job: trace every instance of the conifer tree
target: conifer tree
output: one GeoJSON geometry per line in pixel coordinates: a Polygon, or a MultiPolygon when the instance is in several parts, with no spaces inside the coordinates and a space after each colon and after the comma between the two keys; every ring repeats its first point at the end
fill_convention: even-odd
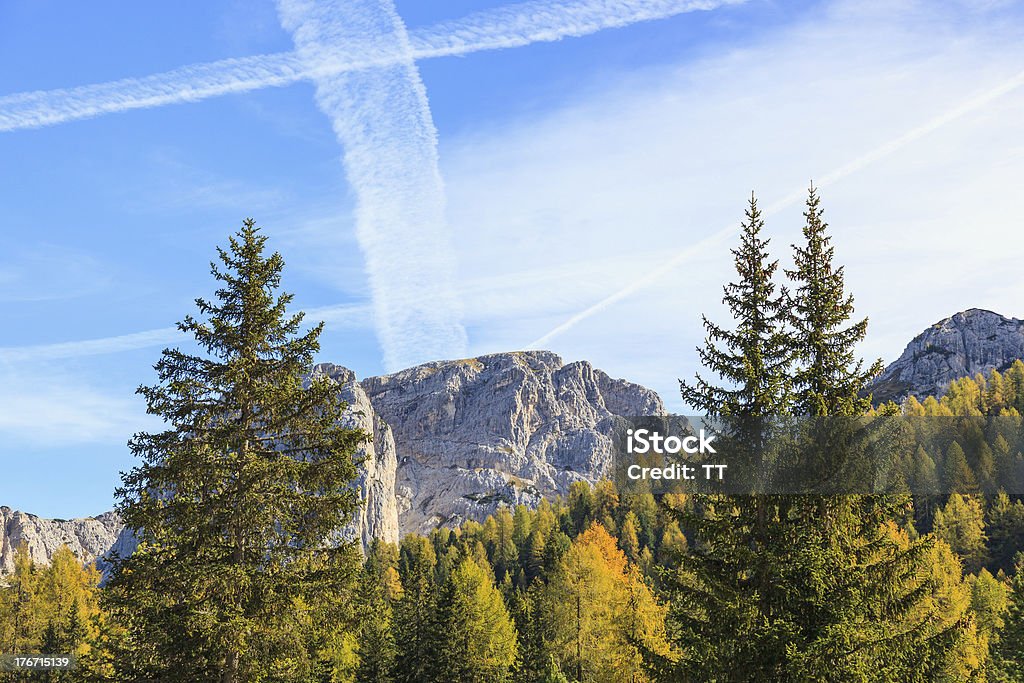
{"type": "Polygon", "coordinates": [[[1012,571],[1016,553],[1024,549],[1024,502],[1017,500],[1012,501],[1005,492],[1001,491],[991,501],[987,517],[988,521],[989,551],[993,571],[1012,571]]]}
{"type": "MultiPolygon", "coordinates": [[[[136,434],[128,445],[142,463],[124,475],[117,508],[141,542],[134,555],[122,559],[106,593],[110,607],[127,630],[132,653],[120,658],[119,680],[209,681],[236,682],[264,679],[287,661],[295,676],[315,666],[305,648],[308,636],[298,624],[309,623],[314,608],[328,596],[343,607],[354,583],[359,553],[335,533],[350,520],[358,502],[350,485],[356,473],[353,455],[364,435],[339,424],[344,407],[331,380],[315,376],[304,385],[319,346],[322,324],[301,333],[303,315],[287,312],[293,295],[278,292],[284,263],[279,253],[266,254],[266,238],[249,218],[210,269],[219,286],[213,300],[195,300],[201,319],[186,315],[178,330],[195,338],[198,353],[168,348],[155,366],[160,383],[139,388],[150,413],[165,420],[165,431],[136,434]]],[[[342,624],[342,615],[333,614],[331,621],[342,624]]]]}
{"type": "Polygon", "coordinates": [[[979,489],[977,480],[967,461],[963,448],[957,441],[953,441],[947,449],[946,457],[943,463],[943,482],[945,486],[945,490],[951,493],[976,494],[979,489]]]}
{"type": "MultiPolygon", "coordinates": [[[[706,501],[689,560],[675,577],[673,615],[679,644],[686,649],[679,666],[684,677],[715,680],[903,680],[921,665],[917,654],[926,649],[941,666],[974,671],[974,650],[960,642],[975,643],[961,622],[968,601],[935,598],[930,572],[948,582],[941,591],[964,596],[956,560],[939,570],[932,540],[911,542],[894,521],[907,503],[906,497],[807,495],[803,496],[735,497],[706,501]],[[960,660],[952,652],[967,652],[960,660]]],[[[803,247],[796,247],[794,270],[786,272],[795,283],[786,319],[791,331],[788,349],[779,349],[784,362],[795,361],[795,396],[762,412],[754,391],[744,391],[741,381],[764,387],[765,378],[719,370],[730,358],[707,350],[701,356],[707,366],[732,384],[724,387],[682,387],[690,402],[715,416],[745,412],[755,415],[792,414],[811,417],[864,415],[871,407],[864,388],[880,364],[865,369],[854,349],[866,333],[867,320],[852,324],[853,299],[844,292],[843,268],[833,266],[833,251],[814,188],[808,197],[803,247]]]]}
{"type": "Polygon", "coordinates": [[[781,414],[787,407],[790,388],[788,379],[789,357],[783,332],[786,297],[773,280],[778,264],[778,260],[771,260],[767,251],[769,240],[761,235],[764,224],[756,199],[752,193],[741,228],[740,246],[732,251],[738,280],[725,286],[723,300],[737,326],[732,330],[703,317],[703,324],[707,334],[705,344],[697,349],[702,364],[727,383],[722,385],[697,374],[692,384],[680,380],[682,399],[700,414],[708,415],[764,418],[781,414]]]}
{"type": "Polygon", "coordinates": [[[460,562],[446,583],[439,610],[441,631],[444,635],[439,650],[435,655],[438,659],[437,681],[463,681],[467,683],[497,683],[508,679],[510,670],[517,657],[517,633],[500,592],[493,586],[491,568],[481,566],[471,558],[466,557],[460,562]]]}
{"type": "Polygon", "coordinates": [[[395,670],[395,680],[405,683],[419,683],[434,679],[436,651],[439,641],[437,618],[437,595],[434,578],[437,561],[433,546],[425,537],[409,535],[402,540],[399,564],[399,574],[403,592],[395,607],[396,640],[398,648],[395,670]]]}
{"type": "Polygon", "coordinates": [[[631,682],[648,680],[641,656],[641,647],[666,656],[668,651],[665,638],[665,610],[657,601],[603,526],[595,522],[574,540],[570,549],[561,560],[546,589],[547,615],[550,620],[554,652],[566,672],[571,673],[577,681],[631,682]]]}
{"type": "Polygon", "coordinates": [[[397,553],[394,546],[385,543],[379,539],[374,539],[368,550],[361,577],[359,595],[358,668],[358,680],[365,683],[390,683],[393,679],[397,645],[395,640],[394,603],[401,597],[402,588],[397,571],[397,553]]]}
{"type": "MultiPolygon", "coordinates": [[[[778,497],[760,495],[702,497],[665,527],[659,558],[666,567],[682,566],[669,579],[676,598],[672,607],[681,645],[690,645],[690,653],[680,661],[687,673],[729,671],[737,678],[768,677],[774,666],[762,640],[752,632],[760,623],[756,617],[759,611],[768,619],[770,597],[762,588],[772,584],[769,547],[780,539],[774,522],[779,519],[778,497]],[[682,537],[678,521],[693,531],[695,543],[689,556],[683,547],[672,551],[666,541],[676,535],[682,537]]],[[[791,385],[789,377],[790,351],[784,332],[786,295],[773,280],[779,263],[769,258],[769,240],[761,235],[764,223],[753,194],[741,226],[740,246],[733,251],[737,280],[725,286],[723,299],[736,325],[733,330],[704,318],[707,339],[698,352],[704,366],[719,377],[717,383],[698,375],[693,384],[680,381],[683,400],[709,416],[724,419],[733,454],[742,453],[749,471],[758,471],[768,424],[790,411],[791,385]]]]}
{"type": "Polygon", "coordinates": [[[944,507],[935,513],[934,524],[935,535],[945,541],[962,560],[966,571],[977,572],[982,566],[987,558],[984,514],[980,504],[976,498],[953,493],[944,507]]]}
{"type": "Polygon", "coordinates": [[[854,323],[849,322],[854,310],[853,297],[845,292],[844,268],[833,264],[834,251],[814,185],[809,188],[803,232],[804,244],[794,247],[794,269],[785,271],[794,284],[789,303],[789,324],[792,328],[792,349],[798,365],[795,374],[796,414],[811,416],[860,415],[870,410],[870,397],[862,395],[867,382],[881,372],[882,366],[880,359],[864,370],[862,361],[856,358],[855,347],[866,335],[868,322],[866,318],[854,323]]]}
{"type": "Polygon", "coordinates": [[[630,561],[634,562],[638,559],[640,547],[637,532],[637,517],[631,510],[625,517],[619,533],[619,546],[630,561]]]}
{"type": "Polygon", "coordinates": [[[995,666],[1003,676],[1003,680],[1017,682],[1024,681],[1024,555],[1020,555],[1010,585],[1007,608],[1004,618],[1004,624],[994,648],[995,666]]]}

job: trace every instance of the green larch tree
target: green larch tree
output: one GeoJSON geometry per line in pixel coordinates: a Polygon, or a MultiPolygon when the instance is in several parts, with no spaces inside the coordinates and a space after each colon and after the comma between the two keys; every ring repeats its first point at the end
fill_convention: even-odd
{"type": "Polygon", "coordinates": [[[944,507],[935,513],[933,530],[936,536],[945,541],[962,560],[965,570],[972,573],[977,572],[984,564],[987,558],[985,523],[984,514],[980,503],[976,497],[953,493],[944,507]]]}
{"type": "Polygon", "coordinates": [[[511,669],[517,658],[517,633],[502,596],[493,583],[493,575],[489,567],[482,567],[472,558],[466,557],[457,566],[444,587],[439,609],[440,625],[443,636],[437,656],[438,662],[437,681],[463,681],[467,683],[498,683],[509,679],[511,669]]]}

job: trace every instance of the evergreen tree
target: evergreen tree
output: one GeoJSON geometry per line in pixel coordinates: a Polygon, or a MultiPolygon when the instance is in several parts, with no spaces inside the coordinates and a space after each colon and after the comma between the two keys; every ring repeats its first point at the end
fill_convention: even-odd
{"type": "Polygon", "coordinates": [[[856,358],[855,347],[866,335],[868,319],[849,324],[854,309],[853,296],[845,293],[844,268],[833,264],[834,251],[816,191],[812,184],[806,204],[803,246],[794,246],[794,268],[785,272],[795,285],[790,300],[788,321],[792,329],[792,349],[798,364],[794,380],[796,392],[796,414],[813,416],[861,415],[871,408],[870,397],[862,395],[867,382],[881,372],[882,366],[880,359],[864,370],[862,361],[856,358]]]}
{"type": "Polygon", "coordinates": [[[516,591],[509,601],[510,609],[518,636],[518,651],[519,659],[515,667],[514,680],[518,683],[534,683],[543,677],[549,660],[548,647],[551,637],[548,627],[548,621],[544,612],[545,605],[543,600],[544,590],[542,582],[538,581],[533,583],[524,591],[516,591]]]}
{"type": "Polygon", "coordinates": [[[440,619],[443,641],[438,654],[437,681],[463,681],[467,683],[487,683],[507,680],[511,668],[517,657],[517,633],[500,592],[493,586],[490,568],[481,566],[471,558],[463,559],[449,578],[440,605],[440,619]]]}
{"type": "Polygon", "coordinates": [[[1020,555],[1011,583],[1007,609],[1005,613],[1003,627],[993,648],[994,668],[998,670],[1003,680],[1017,682],[1024,681],[1024,555],[1020,555]]]}
{"type": "Polygon", "coordinates": [[[977,473],[978,485],[981,492],[987,496],[992,496],[998,491],[999,487],[992,448],[983,441],[979,445],[977,459],[977,473]]]}
{"type": "MultiPolygon", "coordinates": [[[[905,497],[808,495],[731,497],[703,501],[703,514],[692,527],[697,531],[690,558],[674,578],[672,615],[678,642],[685,650],[678,667],[684,677],[718,680],[904,680],[926,666],[917,656],[924,650],[942,670],[976,671],[976,640],[962,618],[968,603],[955,558],[936,554],[931,539],[913,542],[894,523],[908,502],[905,497]]],[[[795,399],[762,412],[764,403],[729,401],[733,397],[758,395],[739,386],[684,391],[684,396],[706,397],[699,406],[710,414],[794,414],[812,417],[861,416],[871,408],[864,386],[880,367],[878,362],[866,370],[854,351],[866,332],[867,320],[852,324],[853,299],[844,292],[843,268],[833,266],[833,251],[814,188],[808,197],[804,246],[796,248],[794,269],[786,272],[795,283],[787,319],[792,331],[789,350],[795,363],[795,399]]],[[[764,378],[732,372],[728,362],[743,363],[745,358],[705,352],[705,365],[727,380],[759,386],[764,378]]],[[[809,422],[811,433],[848,429],[848,422],[809,422]]],[[[814,453],[823,459],[837,455],[827,448],[814,453]]]]}
{"type": "Polygon", "coordinates": [[[636,515],[631,510],[625,517],[619,533],[619,546],[623,551],[628,559],[633,562],[637,561],[639,554],[640,546],[637,531],[638,524],[636,515]]]}
{"type": "Polygon", "coordinates": [[[945,486],[945,490],[951,493],[969,494],[977,494],[979,489],[976,477],[967,462],[963,448],[957,441],[953,441],[947,450],[946,457],[943,463],[943,482],[945,486]]]}
{"type": "MultiPolygon", "coordinates": [[[[265,255],[266,239],[249,218],[210,269],[219,286],[214,300],[196,299],[202,320],[187,316],[177,327],[195,338],[200,355],[168,348],[155,366],[160,384],[139,388],[151,414],[163,418],[168,428],[161,432],[136,434],[128,445],[142,463],[124,475],[117,508],[141,542],[134,555],[122,559],[106,593],[110,607],[127,630],[132,653],[121,658],[120,680],[218,680],[228,683],[261,679],[287,668],[297,677],[314,665],[306,648],[308,633],[299,626],[312,620],[313,605],[345,603],[354,583],[359,554],[334,535],[352,516],[358,502],[350,485],[356,473],[353,455],[364,434],[339,426],[344,407],[331,380],[321,376],[302,384],[310,371],[323,324],[300,334],[303,315],[286,312],[293,295],[277,294],[284,262],[279,254],[265,255]]],[[[329,620],[340,624],[342,615],[333,614],[329,620]]]]}
{"type": "Polygon", "coordinates": [[[568,496],[568,507],[573,529],[562,529],[573,536],[585,530],[595,518],[595,504],[592,486],[587,481],[577,481],[570,485],[568,496]]]}
{"type": "Polygon", "coordinates": [[[437,597],[434,580],[436,561],[436,555],[432,544],[424,537],[411,535],[402,540],[399,564],[399,574],[403,592],[395,607],[396,642],[398,647],[395,670],[395,680],[404,683],[420,683],[433,679],[439,637],[437,619],[437,597]]]}
{"type": "Polygon", "coordinates": [[[564,674],[559,667],[553,655],[549,659],[547,666],[544,671],[543,677],[539,679],[539,683],[570,683],[569,679],[564,674]]]}
{"type": "Polygon", "coordinates": [[[992,571],[1012,571],[1016,553],[1024,550],[1024,502],[1018,500],[1012,501],[1005,492],[1000,491],[990,503],[987,518],[987,526],[989,541],[988,548],[992,571]]]}
{"type": "Polygon", "coordinates": [[[530,534],[527,540],[525,552],[524,564],[526,572],[527,585],[541,577],[544,571],[544,562],[546,546],[546,540],[540,529],[535,529],[530,534]]]}
{"type": "Polygon", "coordinates": [[[491,559],[494,569],[494,574],[498,582],[504,581],[506,575],[516,571],[519,553],[515,540],[515,522],[513,516],[506,507],[501,507],[494,517],[496,521],[496,526],[491,555],[491,559]]]}
{"type": "Polygon", "coordinates": [[[394,547],[376,538],[368,550],[361,577],[359,596],[359,610],[360,624],[358,634],[358,680],[364,683],[389,683],[393,678],[397,646],[395,638],[394,603],[402,596],[402,588],[397,571],[397,554],[394,547]]]}
{"type": "MultiPolygon", "coordinates": [[[[667,577],[675,598],[672,613],[680,646],[690,648],[679,664],[687,675],[716,674],[753,678],[763,677],[773,669],[761,640],[754,636],[758,612],[768,612],[767,595],[760,587],[772,584],[769,547],[778,541],[779,497],[758,494],[746,496],[703,496],[676,514],[678,518],[665,526],[658,556],[664,566],[677,569],[667,577]],[[688,555],[679,522],[694,531],[693,551],[688,555]]],[[[741,228],[740,246],[733,251],[737,280],[724,287],[724,299],[736,326],[732,330],[703,318],[708,337],[698,352],[703,364],[724,383],[719,385],[698,374],[693,385],[680,381],[683,400],[709,416],[724,418],[724,436],[730,439],[733,468],[746,466],[752,472],[759,471],[767,431],[773,421],[790,412],[791,384],[789,377],[790,351],[784,332],[787,294],[773,281],[779,263],[769,259],[768,240],[760,235],[765,224],[752,194],[741,228]],[[734,461],[742,453],[742,463],[734,461]]]]}
{"type": "Polygon", "coordinates": [[[702,317],[707,335],[704,346],[697,349],[702,364],[726,382],[725,386],[704,378],[698,373],[693,384],[680,380],[682,399],[700,414],[762,418],[778,415],[787,407],[790,387],[788,378],[789,356],[783,331],[786,297],[773,280],[779,262],[769,259],[768,240],[761,235],[764,224],[756,199],[752,193],[741,228],[740,246],[732,251],[738,280],[725,286],[723,300],[737,326],[733,331],[702,317]]]}

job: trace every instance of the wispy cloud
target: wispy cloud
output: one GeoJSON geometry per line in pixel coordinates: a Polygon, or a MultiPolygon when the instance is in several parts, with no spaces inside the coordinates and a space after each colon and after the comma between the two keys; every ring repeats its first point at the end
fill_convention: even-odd
{"type": "Polygon", "coordinates": [[[15,364],[84,357],[122,352],[176,343],[183,338],[175,327],[163,328],[107,337],[84,340],[44,344],[8,347],[0,347],[0,364],[17,365],[15,364]]]}
{"type": "Polygon", "coordinates": [[[122,446],[134,432],[157,424],[156,419],[147,417],[143,403],[127,394],[102,391],[93,386],[59,374],[51,368],[45,373],[0,371],[0,433],[5,443],[27,444],[35,446],[54,446],[78,443],[105,443],[122,446]]]}
{"type": "Polygon", "coordinates": [[[474,51],[520,47],[539,42],[549,42],[571,37],[580,37],[608,29],[617,28],[640,22],[663,19],[688,12],[713,10],[726,5],[741,4],[747,0],[582,0],[557,2],[535,0],[474,13],[462,19],[444,22],[423,30],[410,32],[410,45],[415,59],[466,54],[474,51]]]}
{"type": "Polygon", "coordinates": [[[477,51],[520,46],[539,41],[552,41],[697,10],[707,10],[744,0],[578,0],[574,2],[529,2],[472,14],[466,18],[408,32],[408,52],[393,53],[371,44],[368,51],[312,58],[292,53],[279,53],[229,59],[193,65],[150,76],[55,90],[26,92],[0,97],[0,132],[41,127],[113,113],[190,102],[341,74],[366,68],[383,67],[426,58],[469,54],[477,51]]]}
{"type": "Polygon", "coordinates": [[[316,78],[316,103],[328,118],[342,147],[347,178],[356,195],[356,233],[364,258],[374,304],[376,328],[387,369],[398,369],[424,360],[464,355],[466,340],[458,298],[454,290],[450,240],[444,217],[444,191],[438,166],[437,137],[425,91],[410,50],[408,34],[392,3],[375,0],[339,0],[329,3],[281,0],[278,5],[283,26],[293,34],[298,54],[308,61],[373,51],[391,55],[390,65],[316,78]],[[404,305],[415,295],[427,295],[431,301],[421,306],[404,305]]]}
{"type": "MultiPolygon", "coordinates": [[[[933,118],[825,173],[814,182],[817,187],[826,188],[900,150],[910,144],[1024,86],[1024,70],[1015,76],[986,91],[976,94],[938,116],[933,118]]],[[[653,270],[577,312],[529,344],[526,348],[541,348],[585,320],[606,310],[612,306],[655,285],[668,274],[678,269],[710,248],[718,245],[738,233],[738,228],[734,224],[725,226],[700,240],[678,251],[653,270]]],[[[770,216],[803,201],[807,195],[807,188],[799,188],[781,198],[764,205],[763,215],[770,216]]]]}
{"type": "Polygon", "coordinates": [[[0,131],[39,127],[108,113],[185,102],[310,79],[316,84],[317,101],[344,147],[347,177],[357,193],[356,231],[365,259],[374,303],[377,331],[387,369],[398,369],[424,360],[464,355],[467,341],[454,285],[454,268],[445,221],[444,191],[438,167],[437,136],[415,60],[553,41],[692,11],[711,9],[740,0],[578,0],[559,3],[533,1],[481,12],[409,33],[391,2],[356,0],[316,3],[305,0],[283,0],[277,4],[283,25],[293,34],[297,52],[227,60],[188,67],[148,77],[54,91],[15,94],[0,98],[0,131]],[[409,307],[401,302],[430,301],[425,305],[409,307]]]}
{"type": "MultiPolygon", "coordinates": [[[[0,347],[0,366],[16,367],[21,365],[119,353],[155,347],[176,345],[189,341],[174,326],[92,339],[32,345],[0,347]]],[[[305,322],[312,324],[323,321],[328,328],[341,329],[358,327],[364,324],[370,313],[370,306],[345,304],[305,309],[305,322]]]]}
{"type": "Polygon", "coordinates": [[[520,348],[527,342],[591,361],[610,372],[652,386],[680,410],[676,381],[698,369],[693,347],[701,342],[700,312],[725,321],[720,288],[733,271],[729,250],[751,188],[773,214],[768,226],[773,252],[786,261],[790,243],[799,241],[803,198],[810,179],[824,188],[824,205],[858,310],[873,320],[863,354],[894,359],[908,340],[930,323],[969,306],[983,306],[1021,317],[1019,288],[1009,274],[1024,245],[1012,226],[1024,147],[1024,52],[1017,39],[1018,19],[929,3],[862,3],[851,0],[818,5],[806,17],[771,30],[744,31],[741,47],[702,46],[704,57],[628,73],[601,71],[556,109],[496,125],[486,122],[441,146],[451,208],[449,214],[464,282],[487,276],[508,284],[502,296],[466,294],[467,323],[473,334],[472,353],[520,348]],[[581,266],[548,288],[519,282],[523,263],[539,271],[569,263],[608,263],[599,276],[581,266]]]}

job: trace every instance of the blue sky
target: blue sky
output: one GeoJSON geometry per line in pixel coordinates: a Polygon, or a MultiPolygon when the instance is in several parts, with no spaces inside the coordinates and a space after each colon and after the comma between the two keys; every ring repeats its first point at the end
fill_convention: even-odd
{"type": "MultiPolygon", "coordinates": [[[[873,319],[864,354],[892,361],[915,333],[948,314],[975,305],[1022,317],[1021,224],[1015,205],[1024,166],[1024,51],[1018,43],[1024,8],[1017,2],[795,2],[573,1],[532,3],[527,14],[565,38],[545,43],[513,21],[517,3],[400,0],[392,13],[369,12],[366,0],[339,0],[317,15],[301,0],[180,4],[0,2],[0,63],[15,66],[0,71],[0,312],[0,504],[58,518],[96,514],[110,507],[118,472],[133,465],[124,443],[134,430],[154,427],[133,391],[146,381],[173,324],[212,291],[207,262],[245,216],[255,216],[287,263],[285,287],[327,324],[321,359],[352,367],[362,377],[433,358],[542,346],[656,389],[677,410],[676,379],[695,372],[700,313],[721,314],[719,286],[731,275],[728,248],[751,188],[769,209],[768,228],[784,261],[800,226],[800,191],[812,176],[819,184],[858,310],[873,319]],[[27,113],[24,94],[139,78],[220,60],[297,52],[308,64],[350,59],[341,42],[390,61],[374,70],[320,74],[283,86],[36,125],[39,111],[84,111],[97,96],[75,91],[29,97],[43,108],[27,113]],[[528,44],[498,49],[457,48],[458,54],[397,63],[390,51],[397,21],[415,49],[448,44],[452,22],[474,29],[469,43],[495,35],[528,44]],[[599,31],[582,25],[582,12],[614,26],[599,31]],[[383,26],[381,44],[359,43],[370,28],[383,26]],[[632,23],[630,14],[648,8],[662,18],[632,23]]],[[[138,80],[111,87],[116,99],[138,95],[138,80]]]]}

